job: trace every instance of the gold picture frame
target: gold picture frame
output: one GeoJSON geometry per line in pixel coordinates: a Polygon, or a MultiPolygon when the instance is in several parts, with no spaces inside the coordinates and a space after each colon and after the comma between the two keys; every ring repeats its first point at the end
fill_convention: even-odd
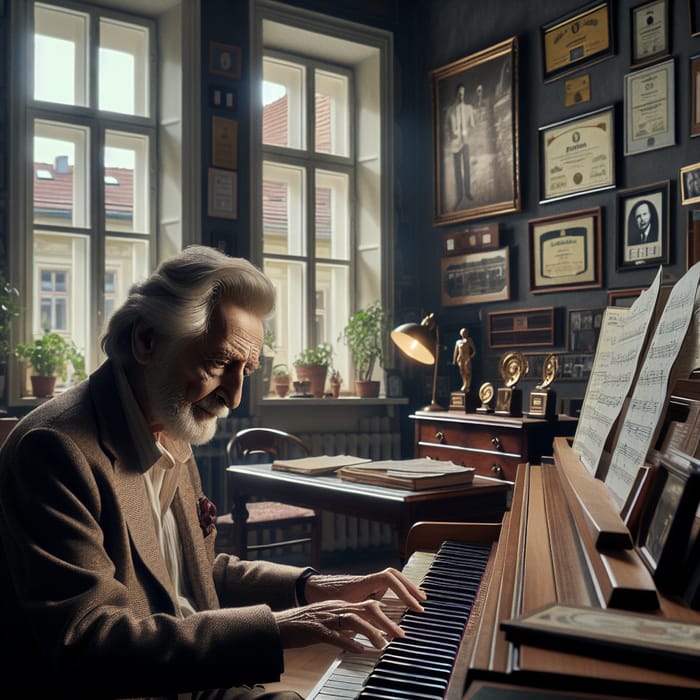
{"type": "Polygon", "coordinates": [[[521,207],[519,176],[518,97],[517,65],[518,49],[517,36],[504,41],[435,70],[431,74],[433,102],[434,191],[435,203],[434,226],[518,211],[521,207]],[[505,136],[497,140],[492,137],[494,129],[505,136]]]}

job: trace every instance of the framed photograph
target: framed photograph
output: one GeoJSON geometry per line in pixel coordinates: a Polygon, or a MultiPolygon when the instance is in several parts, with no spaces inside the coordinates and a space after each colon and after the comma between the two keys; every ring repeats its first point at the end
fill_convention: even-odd
{"type": "Polygon", "coordinates": [[[517,39],[514,37],[431,72],[433,111],[435,226],[520,210],[518,126],[517,39]]]}
{"type": "Polygon", "coordinates": [[[603,316],[605,308],[592,308],[586,309],[568,310],[568,348],[571,353],[595,353],[596,347],[602,324],[603,316]]]}
{"type": "Polygon", "coordinates": [[[587,114],[544,126],[539,128],[540,158],[540,181],[541,203],[615,187],[614,107],[610,106],[587,114]]]}
{"type": "Polygon", "coordinates": [[[613,55],[612,15],[609,1],[596,2],[575,11],[541,27],[543,66],[543,78],[545,82],[553,81],[565,74],[613,55]]]}
{"type": "Polygon", "coordinates": [[[617,193],[617,266],[619,270],[655,266],[669,263],[670,199],[670,181],[665,181],[641,187],[622,190],[617,193]]]}
{"type": "Polygon", "coordinates": [[[237,173],[233,171],[209,168],[208,173],[208,216],[213,217],[231,219],[237,219],[237,173]]]}
{"type": "Polygon", "coordinates": [[[683,453],[671,449],[662,455],[653,496],[640,526],[639,551],[652,574],[659,591],[670,595],[682,593],[686,583],[679,574],[685,567],[685,557],[689,547],[692,528],[700,501],[700,461],[683,453]]]}
{"type": "Polygon", "coordinates": [[[624,115],[625,155],[632,155],[669,146],[675,145],[675,96],[674,59],[624,75],[624,115]]]}
{"type": "Polygon", "coordinates": [[[453,306],[490,302],[510,299],[509,247],[505,247],[497,250],[480,252],[458,256],[444,257],[441,262],[442,306],[453,306]]]}
{"type": "Polygon", "coordinates": [[[691,36],[700,36],[700,0],[688,0],[689,14],[689,24],[691,36]]]}
{"type": "Polygon", "coordinates": [[[601,207],[585,210],[535,219],[528,221],[530,261],[530,289],[532,293],[542,293],[602,288],[601,217],[601,207]]]}
{"type": "Polygon", "coordinates": [[[237,158],[238,122],[239,121],[223,117],[215,116],[212,119],[212,163],[214,167],[236,170],[238,165],[237,158]]]}
{"type": "Polygon", "coordinates": [[[696,204],[700,203],[700,163],[696,163],[691,165],[685,166],[680,169],[681,199],[681,204],[684,205],[696,204]]]}
{"type": "Polygon", "coordinates": [[[210,42],[209,47],[209,73],[222,76],[233,79],[240,79],[241,75],[241,49],[240,47],[217,42],[210,42]]]}
{"type": "Polygon", "coordinates": [[[688,270],[696,263],[700,260],[700,210],[689,210],[687,213],[687,226],[686,249],[686,270],[688,270]]]}
{"type": "Polygon", "coordinates": [[[444,234],[444,255],[455,255],[484,250],[494,249],[499,247],[499,224],[494,223],[490,224],[477,226],[471,226],[444,234]]]}
{"type": "Polygon", "coordinates": [[[630,9],[631,64],[634,67],[639,66],[670,54],[669,21],[669,15],[668,0],[650,0],[630,9]]]}
{"type": "Polygon", "coordinates": [[[690,58],[690,77],[691,83],[690,88],[691,110],[690,136],[693,137],[700,135],[700,54],[690,58]]]}

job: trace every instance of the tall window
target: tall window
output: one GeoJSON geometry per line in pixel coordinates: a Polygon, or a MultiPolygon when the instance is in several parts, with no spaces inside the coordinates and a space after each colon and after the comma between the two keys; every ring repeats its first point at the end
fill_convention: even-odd
{"type": "Polygon", "coordinates": [[[112,310],[125,298],[130,285],[150,271],[155,232],[155,186],[150,177],[154,171],[156,147],[155,82],[155,32],[152,24],[142,19],[72,4],[70,8],[49,2],[33,2],[27,18],[32,29],[32,83],[26,108],[26,121],[34,164],[27,187],[31,236],[27,237],[25,256],[33,273],[31,286],[24,295],[32,310],[31,334],[35,337],[53,330],[73,341],[85,352],[88,370],[96,365],[98,338],[112,310]]]}
{"type": "Polygon", "coordinates": [[[291,365],[300,351],[326,341],[334,348],[333,363],[344,379],[343,390],[353,394],[354,370],[346,346],[338,339],[351,314],[379,299],[388,310],[393,306],[393,45],[392,33],[269,0],[252,0],[251,82],[259,92],[253,113],[252,130],[260,136],[253,145],[252,182],[256,205],[252,247],[256,259],[276,283],[278,301],[275,315],[267,327],[276,334],[273,363],[291,365]]]}
{"type": "Polygon", "coordinates": [[[354,108],[352,74],[348,69],[277,53],[264,55],[263,64],[263,131],[262,244],[264,269],[274,281],[278,290],[278,307],[274,324],[277,350],[276,361],[290,365],[297,353],[305,347],[325,343],[333,344],[335,352],[334,365],[347,373],[347,354],[344,348],[336,346],[336,340],[348,318],[354,293],[352,208],[355,166],[350,114],[354,108]]]}

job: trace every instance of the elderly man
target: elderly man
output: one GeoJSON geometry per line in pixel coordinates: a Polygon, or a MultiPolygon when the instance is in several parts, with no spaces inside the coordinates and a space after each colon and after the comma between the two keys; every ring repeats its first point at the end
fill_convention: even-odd
{"type": "Polygon", "coordinates": [[[164,262],[148,280],[133,287],[125,303],[113,314],[102,345],[109,359],[84,382],[33,411],[18,424],[0,453],[0,600],[5,647],[2,684],[11,697],[92,698],[114,697],[231,698],[297,698],[297,693],[269,693],[255,684],[277,681],[283,669],[283,648],[325,641],[346,649],[358,649],[353,635],[363,632],[377,648],[402,631],[385,616],[377,599],[390,587],[413,610],[422,610],[423,594],[395,569],[358,577],[321,575],[312,570],[214,555],[212,508],[204,495],[189,444],[202,444],[213,437],[218,420],[239,404],[244,380],[257,366],[263,341],[263,318],[274,308],[272,283],[250,263],[198,245],[164,262]]]}

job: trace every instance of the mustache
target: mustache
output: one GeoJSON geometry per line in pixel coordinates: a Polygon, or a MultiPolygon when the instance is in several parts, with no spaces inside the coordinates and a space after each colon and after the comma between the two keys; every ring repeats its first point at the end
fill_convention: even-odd
{"type": "Polygon", "coordinates": [[[198,407],[219,418],[227,417],[229,409],[224,400],[216,394],[210,394],[194,404],[198,407]]]}

